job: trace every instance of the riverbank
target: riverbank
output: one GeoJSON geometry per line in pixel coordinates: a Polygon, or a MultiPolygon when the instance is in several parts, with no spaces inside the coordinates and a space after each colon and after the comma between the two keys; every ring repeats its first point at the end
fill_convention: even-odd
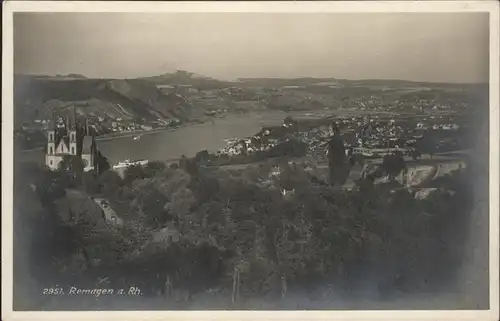
{"type": "Polygon", "coordinates": [[[96,139],[97,141],[108,140],[118,138],[124,138],[142,135],[153,134],[157,133],[164,132],[174,131],[186,127],[200,125],[205,123],[209,121],[205,119],[205,120],[192,121],[179,125],[175,127],[165,127],[149,130],[138,130],[131,132],[127,132],[111,133],[97,136],[96,139]]]}
{"type": "MultiPolygon", "coordinates": [[[[112,133],[96,136],[96,141],[104,141],[122,138],[128,138],[136,136],[141,136],[150,134],[154,134],[164,132],[168,132],[175,131],[179,129],[191,126],[195,126],[203,124],[208,121],[201,121],[199,122],[192,122],[188,123],[175,127],[163,128],[159,128],[151,130],[139,130],[131,132],[122,132],[112,133]]],[[[20,152],[25,153],[31,152],[40,151],[44,149],[43,145],[42,147],[39,147],[31,149],[21,149],[20,152]]]]}
{"type": "MultiPolygon", "coordinates": [[[[201,120],[187,122],[181,125],[174,127],[166,127],[149,130],[139,130],[127,132],[115,132],[96,136],[96,141],[106,141],[123,138],[128,138],[136,136],[150,135],[165,132],[171,132],[176,131],[183,128],[199,126],[210,122],[210,119],[199,119],[201,120]]],[[[35,148],[29,149],[20,149],[20,153],[26,153],[44,150],[44,146],[35,148]]],[[[224,119],[229,115],[224,115],[224,117],[214,117],[216,118],[213,120],[224,119]]],[[[236,116],[243,114],[241,113],[235,113],[236,116]]]]}
{"type": "MultiPolygon", "coordinates": [[[[97,136],[96,139],[98,141],[108,140],[118,138],[126,138],[135,136],[139,136],[158,133],[163,132],[169,132],[177,130],[183,128],[202,125],[211,121],[219,119],[224,119],[229,115],[223,115],[223,117],[215,117],[197,120],[198,121],[190,121],[175,127],[166,127],[149,130],[138,130],[131,132],[125,132],[111,133],[97,136]]],[[[244,113],[232,113],[238,116],[244,113]]]]}
{"type": "Polygon", "coordinates": [[[171,128],[161,128],[150,130],[140,130],[131,132],[127,132],[113,133],[97,136],[96,139],[97,141],[112,140],[112,139],[127,138],[136,136],[140,136],[150,134],[156,134],[154,133],[173,131],[186,126],[177,126],[179,127],[171,128]]]}
{"type": "MultiPolygon", "coordinates": [[[[267,112],[235,112],[222,115],[224,117],[210,117],[199,119],[195,121],[191,121],[175,127],[167,127],[148,130],[140,130],[128,132],[117,132],[100,135],[96,137],[96,141],[110,141],[125,138],[130,138],[136,136],[142,136],[168,132],[174,132],[191,127],[195,128],[211,122],[214,124],[219,121],[224,121],[228,119],[244,117],[252,117],[258,115],[266,115],[264,118],[269,121],[269,124],[261,124],[261,128],[272,124],[280,124],[286,116],[298,116],[303,113],[285,113],[281,111],[269,111],[267,112]]],[[[29,153],[43,150],[44,146],[31,149],[20,149],[20,153],[29,153]]],[[[333,115],[328,115],[327,118],[335,116],[333,115]]]]}

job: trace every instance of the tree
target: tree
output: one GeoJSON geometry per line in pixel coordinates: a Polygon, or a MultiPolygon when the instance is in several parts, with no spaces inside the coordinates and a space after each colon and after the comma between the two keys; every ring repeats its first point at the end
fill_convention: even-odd
{"type": "Polygon", "coordinates": [[[14,172],[15,177],[22,174],[24,178],[29,178],[29,181],[34,183],[38,182],[45,176],[44,172],[48,170],[45,166],[35,162],[26,162],[21,164],[17,164],[14,166],[15,174],[14,172]]]}
{"type": "Polygon", "coordinates": [[[153,177],[164,171],[166,167],[165,163],[157,161],[152,161],[154,162],[149,162],[144,169],[146,178],[147,177],[153,177]]]}
{"type": "Polygon", "coordinates": [[[187,189],[191,179],[184,171],[180,170],[165,169],[162,173],[152,178],[147,178],[134,180],[132,184],[132,192],[135,196],[130,205],[145,216],[148,224],[153,227],[161,227],[176,216],[182,216],[188,213],[195,200],[192,192],[187,189]]]}
{"type": "Polygon", "coordinates": [[[58,166],[59,171],[67,172],[77,185],[78,186],[83,183],[82,178],[83,178],[84,166],[83,161],[81,157],[76,155],[64,155],[62,160],[58,166]]]}
{"type": "Polygon", "coordinates": [[[144,168],[140,165],[134,165],[130,166],[125,169],[123,181],[126,184],[132,183],[133,181],[143,179],[147,177],[147,174],[144,168]]]}
{"type": "Polygon", "coordinates": [[[95,171],[90,171],[88,172],[84,172],[83,175],[83,184],[85,188],[86,191],[90,194],[98,194],[100,191],[97,172],[95,171]]]}
{"type": "Polygon", "coordinates": [[[346,158],[345,147],[343,142],[339,137],[338,133],[335,133],[332,139],[329,141],[328,146],[329,173],[330,183],[332,185],[340,184],[341,185],[345,182],[346,178],[345,172],[347,171],[346,166],[346,158]]]}
{"type": "Polygon", "coordinates": [[[196,161],[190,159],[187,159],[186,163],[185,161],[185,167],[183,168],[190,176],[194,177],[198,177],[199,173],[200,172],[199,167],[196,161]]]}
{"type": "Polygon", "coordinates": [[[351,166],[358,164],[362,166],[366,165],[365,164],[365,160],[363,155],[359,154],[353,154],[349,159],[351,166]]]}
{"type": "Polygon", "coordinates": [[[183,154],[180,158],[179,163],[179,168],[184,169],[182,170],[186,170],[187,166],[188,158],[184,155],[183,154]]]}
{"type": "Polygon", "coordinates": [[[99,176],[98,181],[100,188],[100,190],[103,194],[108,195],[114,195],[118,194],[121,188],[122,184],[122,180],[121,178],[116,172],[108,170],[104,172],[99,176]]]}
{"type": "Polygon", "coordinates": [[[412,150],[411,152],[411,156],[413,160],[419,160],[421,158],[421,154],[422,154],[420,150],[412,150]]]}
{"type": "Polygon", "coordinates": [[[130,206],[146,217],[146,223],[153,228],[158,228],[163,226],[168,220],[168,209],[164,208],[168,200],[167,196],[162,193],[157,187],[154,181],[150,179],[142,179],[138,180],[135,180],[133,186],[133,193],[136,195],[130,206]]]}
{"type": "Polygon", "coordinates": [[[98,176],[99,175],[103,173],[111,168],[111,166],[107,158],[102,155],[100,151],[98,151],[97,156],[95,162],[96,168],[98,172],[98,176]]]}
{"type": "Polygon", "coordinates": [[[435,153],[437,149],[437,141],[435,133],[431,131],[425,133],[421,139],[417,142],[417,149],[422,152],[422,153],[427,154],[432,158],[435,153]]]}
{"type": "Polygon", "coordinates": [[[203,151],[198,152],[195,157],[195,161],[199,163],[203,163],[209,160],[210,155],[209,154],[207,150],[203,150],[203,151]]]}
{"type": "Polygon", "coordinates": [[[383,161],[381,167],[384,172],[389,176],[389,179],[393,180],[400,172],[406,168],[405,162],[403,156],[400,154],[393,153],[395,154],[386,155],[383,157],[383,161]]]}
{"type": "MultiPolygon", "coordinates": [[[[41,167],[37,170],[32,167],[28,169],[22,163],[15,166],[13,193],[14,245],[14,265],[15,269],[14,278],[21,284],[32,277],[41,282],[61,282],[61,276],[58,272],[59,262],[69,258],[75,251],[73,230],[61,220],[54,205],[55,201],[65,196],[65,191],[55,180],[60,174],[41,167]],[[36,186],[35,190],[28,185],[32,181],[36,186]],[[27,266],[28,270],[19,268],[21,264],[27,266]],[[26,275],[24,271],[29,271],[30,275],[26,275]]],[[[24,301],[32,298],[23,297],[24,301]]]]}

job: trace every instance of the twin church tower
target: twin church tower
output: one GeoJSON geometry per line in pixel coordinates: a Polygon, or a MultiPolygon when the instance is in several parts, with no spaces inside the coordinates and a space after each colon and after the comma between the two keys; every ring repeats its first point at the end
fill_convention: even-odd
{"type": "Polygon", "coordinates": [[[85,119],[85,126],[77,122],[76,111],[74,106],[66,117],[66,121],[56,119],[55,113],[53,119],[52,126],[48,131],[47,135],[48,139],[47,144],[47,149],[45,157],[45,162],[46,166],[53,170],[59,169],[61,163],[65,157],[79,157],[83,160],[84,171],[89,171],[95,169],[95,165],[98,153],[94,131],[88,126],[88,119],[85,119]]]}

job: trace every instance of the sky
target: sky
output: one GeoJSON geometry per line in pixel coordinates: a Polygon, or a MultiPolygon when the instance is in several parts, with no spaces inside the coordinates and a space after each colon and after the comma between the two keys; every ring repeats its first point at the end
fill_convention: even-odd
{"type": "Polygon", "coordinates": [[[489,25],[487,13],[15,13],[14,18],[14,73],[51,75],[75,73],[98,78],[129,78],[158,75],[180,69],[219,79],[233,79],[247,77],[289,78],[304,77],[329,77],[347,79],[394,79],[439,82],[487,82],[489,71],[489,25]]]}

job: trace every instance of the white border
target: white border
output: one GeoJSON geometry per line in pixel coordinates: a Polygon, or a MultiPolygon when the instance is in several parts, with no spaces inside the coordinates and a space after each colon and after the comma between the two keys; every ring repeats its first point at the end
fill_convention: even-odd
{"type": "Polygon", "coordinates": [[[2,100],[2,269],[2,320],[78,320],[114,320],[143,319],[153,320],[164,319],[187,320],[223,319],[234,320],[266,319],[287,320],[328,320],[333,319],[352,320],[383,319],[412,320],[416,319],[437,320],[498,320],[499,288],[499,177],[499,63],[499,3],[495,1],[455,1],[451,2],[439,1],[411,2],[399,1],[319,2],[140,2],[94,2],[86,1],[72,2],[68,1],[34,2],[14,1],[3,3],[2,100]],[[12,260],[12,211],[13,161],[12,157],[13,141],[13,12],[32,12],[190,12],[295,12],[299,13],[330,12],[490,12],[490,187],[490,310],[477,311],[344,311],[321,312],[317,311],[237,311],[147,312],[143,311],[111,312],[12,312],[13,271],[12,260]]]}
{"type": "Polygon", "coordinates": [[[136,1],[118,1],[114,2],[100,1],[42,1],[13,1],[3,5],[6,9],[14,11],[37,12],[129,12],[133,13],[142,12],[176,12],[263,12],[270,13],[274,12],[303,13],[333,12],[485,12],[499,10],[493,1],[478,1],[433,1],[429,3],[423,3],[419,1],[313,1],[309,2],[283,1],[268,1],[215,2],[195,1],[170,2],[136,1]]]}

